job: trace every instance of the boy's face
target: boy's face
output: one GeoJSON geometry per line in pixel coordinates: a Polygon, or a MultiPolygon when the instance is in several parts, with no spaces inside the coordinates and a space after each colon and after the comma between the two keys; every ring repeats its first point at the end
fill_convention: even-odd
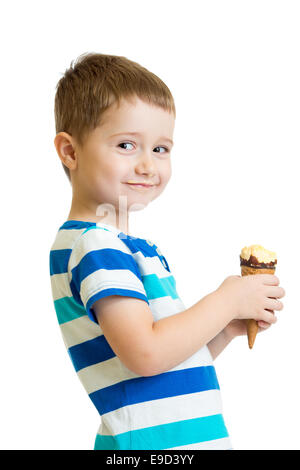
{"type": "Polygon", "coordinates": [[[83,147],[74,146],[77,164],[72,173],[73,194],[77,195],[80,206],[88,208],[96,214],[97,207],[101,204],[113,204],[117,213],[119,206],[119,196],[126,196],[127,206],[127,211],[140,209],[146,206],[161,194],[171,177],[171,158],[170,153],[172,146],[173,135],[175,123],[174,115],[158,107],[147,104],[136,97],[132,102],[123,100],[118,109],[115,103],[104,113],[104,123],[91,132],[83,147]],[[142,183],[146,182],[154,185],[148,188],[135,186],[129,182],[142,183]],[[141,206],[133,208],[134,203],[141,206]],[[131,131],[139,135],[130,135],[131,131]]]}

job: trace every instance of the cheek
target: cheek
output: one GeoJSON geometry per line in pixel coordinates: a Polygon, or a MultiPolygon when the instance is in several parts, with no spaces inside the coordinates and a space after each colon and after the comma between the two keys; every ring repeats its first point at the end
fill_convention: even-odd
{"type": "Polygon", "coordinates": [[[111,161],[103,161],[105,162],[101,162],[101,166],[99,167],[98,174],[98,180],[105,184],[106,181],[106,183],[111,185],[123,178],[122,177],[122,166],[120,163],[111,161]]]}
{"type": "Polygon", "coordinates": [[[160,169],[160,177],[162,185],[165,186],[169,181],[171,177],[172,173],[171,161],[169,159],[164,166],[160,169]]]}
{"type": "Polygon", "coordinates": [[[114,179],[119,179],[123,177],[128,173],[129,166],[129,162],[124,159],[120,158],[117,158],[112,155],[112,158],[106,161],[105,162],[105,171],[107,175],[114,179]]]}
{"type": "Polygon", "coordinates": [[[128,172],[128,166],[126,166],[121,162],[113,161],[115,162],[106,163],[102,167],[98,179],[97,186],[101,195],[107,199],[116,202],[118,199],[119,195],[122,195],[126,189],[126,184],[125,186],[123,182],[127,180],[128,172]]]}

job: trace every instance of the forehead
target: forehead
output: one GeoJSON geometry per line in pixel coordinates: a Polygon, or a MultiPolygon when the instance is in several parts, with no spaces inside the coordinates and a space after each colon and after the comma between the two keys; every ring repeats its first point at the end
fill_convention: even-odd
{"type": "Polygon", "coordinates": [[[167,111],[158,106],[145,102],[136,97],[129,100],[121,99],[119,106],[115,103],[105,112],[103,118],[102,130],[105,134],[114,133],[128,132],[145,133],[147,130],[155,132],[156,130],[167,137],[172,137],[175,123],[174,114],[167,111]]]}

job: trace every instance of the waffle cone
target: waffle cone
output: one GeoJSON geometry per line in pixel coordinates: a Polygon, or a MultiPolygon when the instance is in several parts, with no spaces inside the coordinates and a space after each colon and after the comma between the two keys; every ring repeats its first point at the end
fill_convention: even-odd
{"type": "MultiPolygon", "coordinates": [[[[252,349],[255,341],[258,330],[258,324],[255,320],[251,319],[247,319],[246,321],[247,325],[247,330],[248,344],[250,349],[252,349]]],[[[256,268],[248,266],[242,265],[241,266],[241,275],[244,276],[248,275],[265,274],[274,274],[275,270],[275,266],[274,268],[256,268]]]]}

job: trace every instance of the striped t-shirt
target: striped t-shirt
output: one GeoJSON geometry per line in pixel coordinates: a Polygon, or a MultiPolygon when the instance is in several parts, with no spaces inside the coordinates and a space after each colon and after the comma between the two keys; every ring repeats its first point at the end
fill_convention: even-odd
{"type": "MultiPolygon", "coordinates": [[[[94,450],[187,449],[230,449],[231,445],[223,418],[219,385],[211,355],[206,345],[186,360],[169,370],[153,376],[141,376],[128,369],[114,353],[104,335],[93,311],[94,302],[103,297],[114,295],[133,297],[144,300],[149,305],[154,321],[176,314],[186,309],[176,290],[176,283],[165,258],[155,244],[150,241],[125,234],[109,224],[68,220],[59,228],[50,252],[50,268],[51,284],[55,310],[64,342],[76,372],[85,389],[101,417],[94,445],[94,450]]],[[[181,340],[188,341],[188,337],[181,340]]]]}

